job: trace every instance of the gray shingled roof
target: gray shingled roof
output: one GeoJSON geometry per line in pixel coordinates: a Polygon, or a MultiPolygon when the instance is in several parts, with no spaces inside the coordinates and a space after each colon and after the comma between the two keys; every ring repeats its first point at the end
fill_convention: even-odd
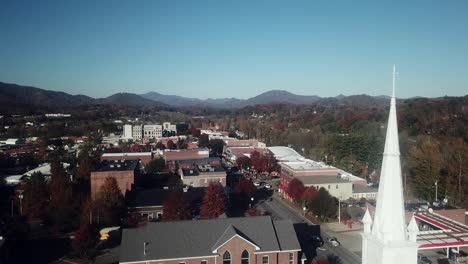
{"type": "Polygon", "coordinates": [[[194,221],[184,221],[149,223],[144,227],[123,230],[120,257],[120,262],[124,262],[193,257],[198,256],[210,256],[214,255],[212,251],[217,244],[226,242],[229,238],[226,236],[238,234],[261,248],[259,251],[300,250],[300,246],[291,222],[285,221],[272,221],[271,217],[267,216],[261,216],[259,217],[250,217],[215,219],[194,221]],[[148,242],[146,255],[143,254],[143,243],[148,242]]]}

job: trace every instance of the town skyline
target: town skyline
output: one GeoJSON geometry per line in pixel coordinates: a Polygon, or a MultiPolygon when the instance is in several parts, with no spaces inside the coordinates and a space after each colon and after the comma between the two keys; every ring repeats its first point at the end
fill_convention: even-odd
{"type": "Polygon", "coordinates": [[[401,98],[421,97],[459,96],[466,95],[468,79],[463,73],[468,71],[467,59],[468,31],[463,25],[468,24],[468,19],[464,13],[467,3],[462,1],[449,3],[395,2],[384,5],[367,2],[332,5],[300,2],[293,6],[276,3],[251,3],[241,2],[229,4],[212,2],[195,4],[185,3],[140,2],[136,5],[129,2],[103,2],[90,4],[85,2],[66,4],[47,2],[26,4],[17,1],[8,3],[0,12],[1,29],[7,36],[0,51],[0,81],[95,97],[103,97],[120,92],[140,94],[153,91],[163,94],[200,98],[248,98],[270,90],[286,90],[295,94],[331,97],[339,95],[368,94],[373,96],[387,95],[391,87],[381,81],[390,78],[388,72],[395,63],[403,74],[398,76],[401,98]]]}

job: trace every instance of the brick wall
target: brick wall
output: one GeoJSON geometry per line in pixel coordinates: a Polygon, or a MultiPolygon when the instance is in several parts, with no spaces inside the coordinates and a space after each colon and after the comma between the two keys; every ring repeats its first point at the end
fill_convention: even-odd
{"type": "Polygon", "coordinates": [[[124,196],[127,190],[131,190],[132,186],[135,181],[135,171],[98,171],[96,172],[91,172],[91,178],[90,176],[91,184],[91,191],[92,199],[96,199],[97,195],[99,192],[101,187],[104,183],[106,178],[109,177],[115,178],[120,190],[124,196]]]}

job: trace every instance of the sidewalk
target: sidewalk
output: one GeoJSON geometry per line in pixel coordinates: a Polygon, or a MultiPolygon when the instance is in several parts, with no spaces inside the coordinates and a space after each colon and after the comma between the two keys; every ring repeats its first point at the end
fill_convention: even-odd
{"type": "Polygon", "coordinates": [[[274,198],[282,203],[289,208],[294,211],[299,215],[307,220],[312,224],[315,225],[319,225],[321,224],[320,221],[313,216],[312,213],[308,212],[308,213],[304,215],[302,208],[301,208],[296,204],[285,199],[281,197],[275,192],[273,195],[274,198]]]}

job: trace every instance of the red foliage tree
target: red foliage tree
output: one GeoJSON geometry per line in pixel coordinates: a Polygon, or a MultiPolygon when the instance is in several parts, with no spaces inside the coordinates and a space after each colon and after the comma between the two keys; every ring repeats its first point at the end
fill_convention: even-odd
{"type": "Polygon", "coordinates": [[[50,196],[49,210],[52,221],[58,226],[66,223],[74,212],[72,207],[73,201],[72,190],[72,186],[69,177],[60,162],[54,161],[51,165],[51,177],[49,182],[50,196]]]}
{"type": "Polygon", "coordinates": [[[169,140],[166,144],[167,148],[170,149],[176,149],[176,144],[171,140],[169,140]]]}
{"type": "Polygon", "coordinates": [[[252,166],[252,163],[250,158],[246,156],[242,156],[242,157],[237,158],[236,162],[239,167],[243,169],[247,169],[248,167],[252,166]]]}
{"type": "Polygon", "coordinates": [[[164,144],[160,141],[158,141],[155,146],[156,149],[164,150],[165,148],[164,144]]]}
{"type": "Polygon", "coordinates": [[[253,151],[250,158],[251,159],[251,163],[254,168],[259,171],[271,171],[276,164],[276,161],[272,156],[268,155],[264,155],[258,152],[259,151],[253,151]]]}
{"type": "Polygon", "coordinates": [[[192,126],[191,131],[192,136],[199,138],[201,134],[201,133],[200,129],[198,129],[194,127],[193,128],[192,126]]]}
{"type": "Polygon", "coordinates": [[[200,214],[202,218],[208,219],[217,217],[225,212],[225,196],[223,187],[219,183],[211,182],[209,186],[206,189],[205,193],[200,210],[200,214]]]}
{"type": "Polygon", "coordinates": [[[164,221],[168,221],[187,220],[191,218],[190,208],[186,201],[184,200],[182,192],[178,191],[172,191],[163,205],[163,214],[162,218],[164,221]]]}
{"type": "Polygon", "coordinates": [[[302,194],[301,198],[304,203],[307,207],[310,207],[310,205],[317,195],[318,194],[318,190],[315,187],[311,186],[309,187],[305,187],[305,188],[302,194]]]}
{"type": "Polygon", "coordinates": [[[290,197],[295,201],[297,202],[301,199],[304,192],[305,188],[303,184],[300,180],[296,179],[293,179],[288,185],[287,192],[290,197]]]}
{"type": "Polygon", "coordinates": [[[95,241],[95,237],[93,236],[92,231],[90,227],[87,223],[82,223],[79,227],[75,234],[75,238],[72,242],[73,251],[80,256],[85,256],[89,249],[93,246],[95,241]]]}
{"type": "Polygon", "coordinates": [[[249,197],[253,197],[253,196],[257,190],[257,188],[253,185],[252,181],[248,180],[249,179],[242,178],[238,183],[234,185],[234,193],[238,194],[242,194],[249,197]]]}

